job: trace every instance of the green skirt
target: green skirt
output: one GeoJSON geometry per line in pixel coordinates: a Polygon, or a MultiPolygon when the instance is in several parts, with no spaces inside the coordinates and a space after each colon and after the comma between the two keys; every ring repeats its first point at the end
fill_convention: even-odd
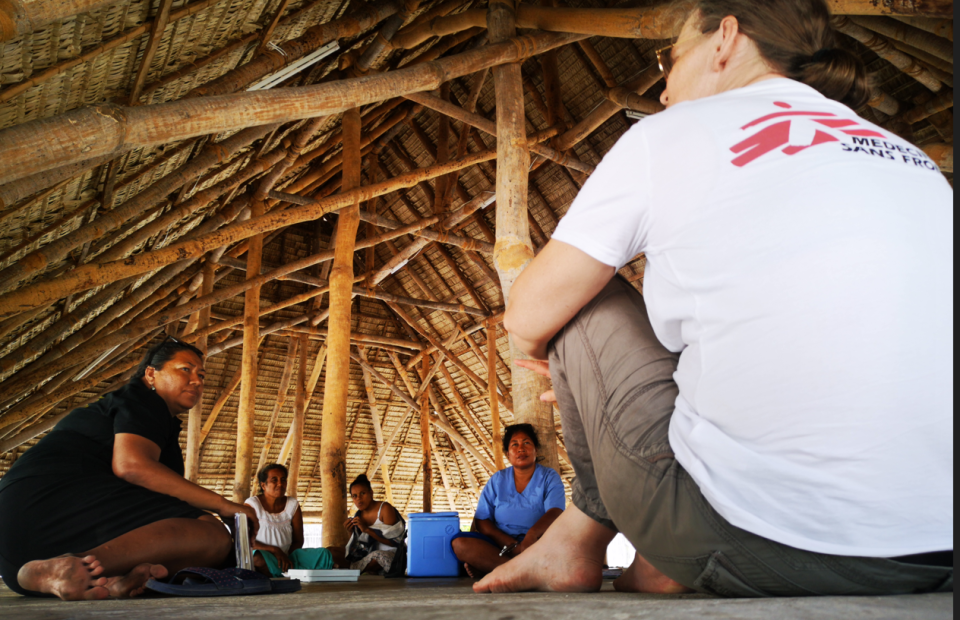
{"type": "MultiPolygon", "coordinates": [[[[322,570],[328,570],[335,567],[331,553],[326,548],[302,548],[294,551],[289,554],[293,569],[322,570]]],[[[268,551],[256,550],[254,554],[260,554],[264,559],[272,577],[282,577],[283,575],[275,555],[268,551]]]]}

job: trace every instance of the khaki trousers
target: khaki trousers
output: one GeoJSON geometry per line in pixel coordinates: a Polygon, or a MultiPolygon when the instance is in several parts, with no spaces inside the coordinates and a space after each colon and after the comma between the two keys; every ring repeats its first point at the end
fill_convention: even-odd
{"type": "Polygon", "coordinates": [[[921,565],[888,559],[834,556],[804,551],[768,540],[731,525],[708,504],[694,481],[675,458],[668,440],[668,428],[678,390],[673,376],[679,356],[664,349],[653,333],[642,296],[626,281],[615,277],[552,341],[549,348],[550,369],[561,413],[566,446],[576,473],[572,499],[578,508],[605,527],[622,532],[644,558],[673,580],[702,592],[737,597],[825,595],[865,595],[952,591],[953,567],[921,565]]]}

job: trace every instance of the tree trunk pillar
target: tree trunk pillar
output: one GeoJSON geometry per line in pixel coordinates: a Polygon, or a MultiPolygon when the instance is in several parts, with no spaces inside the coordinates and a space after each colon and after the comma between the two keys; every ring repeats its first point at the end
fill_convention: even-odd
{"type": "Polygon", "coordinates": [[[492,428],[491,439],[495,465],[499,470],[504,468],[502,444],[502,435],[500,427],[499,399],[497,394],[496,347],[496,325],[493,321],[488,319],[486,322],[488,386],[492,428]]]}
{"type": "Polygon", "coordinates": [[[297,489],[302,455],[302,445],[306,407],[307,374],[306,376],[308,338],[307,334],[299,334],[299,361],[296,386],[295,409],[291,437],[291,456],[288,480],[287,495],[291,497],[298,497],[297,489]]]}
{"type": "MultiPolygon", "coordinates": [[[[236,463],[233,493],[233,501],[242,503],[250,494],[254,445],[254,427],[256,411],[257,359],[257,350],[259,342],[259,307],[261,286],[257,285],[245,290],[243,329],[243,349],[241,359],[241,389],[238,409],[236,463]]],[[[250,237],[247,253],[246,279],[256,278],[260,275],[263,243],[263,233],[250,237]]],[[[251,205],[251,218],[263,216],[263,203],[251,205]]]]}
{"type": "MultiPolygon", "coordinates": [[[[202,415],[203,405],[202,398],[190,411],[188,417],[186,454],[185,461],[185,478],[196,483],[199,470],[199,456],[201,445],[202,415]]],[[[203,268],[203,277],[200,296],[205,296],[212,293],[215,280],[216,263],[206,262],[203,268]]],[[[203,330],[209,326],[211,315],[211,307],[207,306],[199,311],[198,330],[203,330]]],[[[206,355],[207,351],[208,339],[207,334],[202,334],[194,344],[206,355]]]]}
{"type": "MultiPolygon", "coordinates": [[[[494,260],[498,272],[505,301],[509,303],[510,288],[523,269],[535,257],[527,223],[528,212],[527,201],[530,159],[526,136],[524,102],[520,64],[512,63],[493,67],[497,117],[496,237],[494,260]]],[[[535,429],[541,442],[540,463],[559,471],[554,416],[550,405],[540,401],[539,396],[550,388],[549,381],[530,371],[511,364],[514,414],[518,423],[530,423],[535,429]]],[[[509,0],[490,0],[487,18],[489,40],[491,44],[511,38],[516,35],[514,3],[509,0]]],[[[511,360],[526,357],[515,346],[511,336],[510,340],[511,360]]]]}
{"type": "MultiPolygon", "coordinates": [[[[345,458],[346,454],[346,416],[350,363],[351,304],[354,273],[353,259],[359,222],[359,200],[352,205],[340,210],[333,264],[329,278],[330,288],[329,327],[327,339],[327,369],[324,387],[320,456],[323,515],[322,543],[324,547],[345,545],[349,536],[343,525],[347,515],[345,458]]],[[[361,122],[359,109],[353,108],[343,114],[343,155],[342,192],[359,187],[361,178],[361,153],[360,142],[361,122]]]]}
{"type": "MultiPolygon", "coordinates": [[[[432,470],[430,428],[430,413],[429,390],[424,390],[421,397],[420,410],[420,417],[421,437],[423,456],[423,506],[422,511],[426,513],[432,512],[432,470]]],[[[426,378],[429,371],[429,356],[424,356],[422,363],[423,368],[421,374],[422,378],[426,378]]]]}

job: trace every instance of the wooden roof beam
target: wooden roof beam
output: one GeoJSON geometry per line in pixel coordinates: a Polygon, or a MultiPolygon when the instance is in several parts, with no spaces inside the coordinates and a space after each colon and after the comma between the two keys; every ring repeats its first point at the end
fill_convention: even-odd
{"type": "Polygon", "coordinates": [[[953,46],[951,41],[907,24],[888,17],[872,16],[861,16],[849,18],[855,23],[892,40],[901,42],[949,63],[953,64],[953,46]]]}
{"type": "Polygon", "coordinates": [[[208,143],[198,156],[180,166],[177,170],[167,175],[93,222],[81,227],[29,254],[0,272],[0,291],[7,291],[14,287],[18,281],[34,274],[52,264],[61,260],[71,251],[87,242],[101,238],[109,232],[122,226],[145,210],[161,202],[173,191],[194,180],[211,168],[228,160],[270,131],[273,126],[260,126],[244,130],[219,143],[208,143]]]}
{"type": "Polygon", "coordinates": [[[913,17],[905,16],[894,16],[897,20],[951,41],[953,41],[953,21],[952,15],[948,18],[913,17]]]}
{"type": "Polygon", "coordinates": [[[157,13],[151,25],[150,34],[145,46],[138,71],[137,71],[127,104],[133,106],[138,104],[140,94],[160,43],[170,19],[170,13],[173,0],[161,0],[157,13]]]}
{"type": "Polygon", "coordinates": [[[309,28],[299,37],[284,42],[278,46],[279,50],[266,49],[249,61],[214,80],[191,90],[185,97],[203,97],[232,93],[257,80],[334,41],[355,36],[369,29],[397,12],[401,7],[401,0],[382,0],[364,6],[355,12],[336,20],[309,28]]]}
{"type": "MultiPolygon", "coordinates": [[[[44,82],[102,54],[132,41],[146,33],[152,25],[148,22],[129,29],[75,57],[56,63],[28,79],[12,86],[0,93],[0,104],[21,94],[34,86],[44,82]]],[[[11,31],[9,19],[12,10],[16,22],[17,7],[20,3],[16,0],[8,0],[0,6],[0,43],[10,39],[6,38],[11,31]]],[[[196,14],[216,4],[220,0],[202,0],[187,5],[171,13],[170,18],[171,22],[196,14]]],[[[70,3],[54,2],[47,0],[30,0],[29,6],[60,7],[70,3]]],[[[98,2],[101,0],[78,0],[78,2],[98,2]]],[[[106,0],[108,5],[116,0],[106,0]]]]}
{"type": "MultiPolygon", "coordinates": [[[[567,150],[579,143],[621,109],[620,105],[614,101],[609,100],[602,103],[576,124],[559,137],[556,142],[558,150],[567,150]]],[[[662,74],[657,65],[643,71],[638,75],[624,83],[622,87],[624,93],[641,95],[661,79],[662,74]]],[[[638,99],[637,103],[645,103],[645,109],[651,113],[664,109],[661,103],[650,100],[638,99]]],[[[611,89],[618,92],[622,92],[617,89],[611,89]]]]}
{"type": "Polygon", "coordinates": [[[188,98],[165,104],[127,108],[110,105],[102,105],[79,109],[61,115],[21,124],[0,131],[0,161],[18,161],[14,169],[0,169],[0,183],[86,159],[115,153],[125,148],[134,148],[247,127],[338,113],[350,108],[420,91],[437,89],[444,81],[493,66],[513,62],[575,41],[584,36],[549,33],[534,33],[444,58],[377,75],[307,86],[225,95],[218,99],[188,98]]]}
{"type": "Polygon", "coordinates": [[[480,152],[450,163],[421,169],[380,183],[359,187],[307,205],[280,211],[276,210],[259,217],[228,225],[190,240],[174,243],[162,249],[142,253],[123,260],[104,264],[89,264],[53,281],[39,282],[0,296],[0,315],[4,316],[29,309],[69,294],[149,271],[183,260],[199,257],[210,250],[251,237],[257,234],[316,219],[327,213],[336,211],[357,201],[363,201],[413,185],[424,179],[440,176],[458,168],[467,167],[495,157],[495,152],[480,152]],[[31,300],[25,306],[22,302],[27,299],[31,300]]]}
{"type": "Polygon", "coordinates": [[[892,44],[884,37],[854,23],[849,18],[841,16],[835,16],[832,21],[835,28],[839,31],[862,43],[880,56],[930,90],[935,93],[941,91],[942,83],[910,57],[894,48],[892,44]]]}
{"type": "MultiPolygon", "coordinates": [[[[435,96],[422,92],[405,94],[405,97],[422,105],[479,129],[495,137],[497,132],[495,123],[476,114],[470,113],[458,106],[442,100],[435,96]]],[[[543,156],[559,164],[590,175],[594,168],[566,155],[551,147],[535,142],[529,145],[531,151],[543,156]]]]}

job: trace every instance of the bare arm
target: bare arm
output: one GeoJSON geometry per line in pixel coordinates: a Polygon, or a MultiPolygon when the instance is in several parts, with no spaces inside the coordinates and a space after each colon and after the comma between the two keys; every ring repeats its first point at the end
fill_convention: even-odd
{"type": "Polygon", "coordinates": [[[474,523],[478,532],[491,538],[501,547],[516,544],[517,540],[497,528],[493,521],[484,519],[475,519],[474,523]]]}
{"type": "Polygon", "coordinates": [[[615,274],[615,268],[598,261],[575,247],[560,241],[551,240],[521,274],[512,287],[509,302],[504,319],[504,327],[512,336],[518,347],[526,354],[536,359],[547,359],[547,343],[591,300],[596,296],[615,274]]]}
{"type": "Polygon", "coordinates": [[[525,537],[516,550],[515,555],[520,553],[540,539],[549,527],[564,511],[559,508],[551,508],[529,529],[525,537]]]}
{"type": "Polygon", "coordinates": [[[290,549],[291,552],[303,547],[304,541],[304,531],[303,516],[301,508],[299,505],[292,519],[293,537],[292,543],[290,549]]]}
{"type": "Polygon", "coordinates": [[[258,520],[252,507],[232,502],[217,494],[187,480],[159,462],[161,449],[156,443],[139,435],[128,433],[117,433],[115,437],[112,461],[112,468],[115,475],[126,481],[156,492],[172,496],[182,500],[194,507],[215,512],[222,517],[230,517],[240,512],[245,513],[251,521],[253,533],[258,527],[258,520]]]}

